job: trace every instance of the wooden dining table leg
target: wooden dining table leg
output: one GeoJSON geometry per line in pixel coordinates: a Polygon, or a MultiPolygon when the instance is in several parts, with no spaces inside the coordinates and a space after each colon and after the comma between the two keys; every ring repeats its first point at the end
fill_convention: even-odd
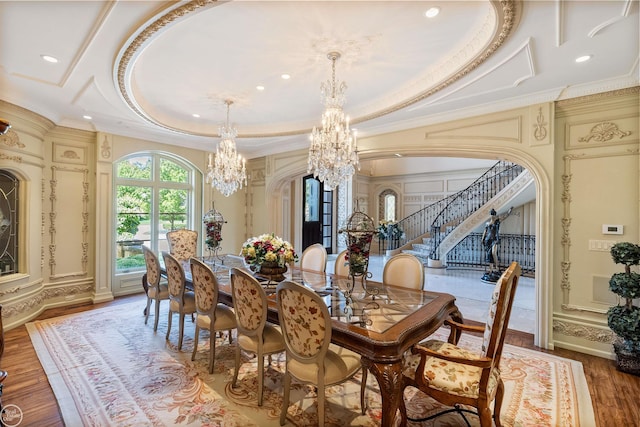
{"type": "Polygon", "coordinates": [[[372,362],[367,359],[363,358],[362,361],[364,368],[369,370],[378,380],[382,403],[382,408],[381,427],[388,427],[393,426],[397,412],[400,406],[400,401],[403,397],[402,382],[402,370],[403,366],[402,359],[392,363],[382,363],[372,362]]]}

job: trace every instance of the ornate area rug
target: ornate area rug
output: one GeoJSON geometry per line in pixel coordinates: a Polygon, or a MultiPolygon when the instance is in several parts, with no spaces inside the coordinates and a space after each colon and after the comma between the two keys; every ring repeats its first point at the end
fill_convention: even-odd
{"type": "MultiPolygon", "coordinates": [[[[175,315],[170,340],[165,342],[168,302],[162,302],[158,333],[153,332],[153,313],[145,326],[143,313],[145,299],[138,302],[111,306],[97,310],[28,323],[27,329],[59,403],[65,424],[71,426],[277,426],[282,399],[281,383],[284,355],[274,357],[265,374],[265,390],[263,407],[256,405],[256,361],[245,354],[236,387],[230,385],[234,368],[235,344],[230,344],[227,336],[217,337],[214,374],[207,374],[208,336],[203,331],[195,361],[191,361],[194,327],[188,315],[185,324],[185,336],[182,351],[176,349],[178,329],[175,315]]],[[[595,420],[582,365],[578,362],[512,346],[505,345],[502,362],[506,391],[501,417],[504,426],[594,426],[595,420]]],[[[359,401],[360,375],[343,385],[327,388],[326,426],[379,426],[381,407],[377,382],[370,374],[367,386],[367,411],[361,416],[359,401]]],[[[306,426],[316,425],[316,395],[313,388],[293,382],[287,425],[306,426]]],[[[411,387],[405,394],[410,416],[426,415],[443,407],[411,387]]],[[[451,414],[428,422],[409,424],[415,426],[465,426],[459,415],[451,414]]],[[[471,348],[479,347],[479,338],[465,336],[461,344],[471,348]]],[[[471,426],[478,426],[477,416],[468,415],[471,426]]],[[[444,337],[447,330],[440,330],[435,335],[444,337]]]]}

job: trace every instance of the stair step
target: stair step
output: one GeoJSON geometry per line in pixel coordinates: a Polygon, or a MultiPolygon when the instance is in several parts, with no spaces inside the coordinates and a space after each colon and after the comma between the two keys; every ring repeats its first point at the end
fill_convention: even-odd
{"type": "Polygon", "coordinates": [[[417,251],[429,253],[431,249],[431,246],[426,244],[412,244],[412,250],[417,251]]]}

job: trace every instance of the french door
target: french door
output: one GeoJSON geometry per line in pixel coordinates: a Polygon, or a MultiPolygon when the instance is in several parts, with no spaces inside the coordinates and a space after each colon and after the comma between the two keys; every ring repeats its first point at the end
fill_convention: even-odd
{"type": "Polygon", "coordinates": [[[303,225],[302,236],[303,250],[312,244],[319,243],[323,244],[328,253],[332,253],[333,233],[333,192],[330,190],[325,190],[323,183],[310,175],[303,178],[303,225]]]}

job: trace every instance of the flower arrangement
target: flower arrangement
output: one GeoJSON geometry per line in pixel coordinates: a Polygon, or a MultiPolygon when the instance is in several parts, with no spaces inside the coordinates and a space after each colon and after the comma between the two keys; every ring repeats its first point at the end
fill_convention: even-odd
{"type": "Polygon", "coordinates": [[[373,237],[373,233],[350,233],[349,238],[349,244],[347,253],[345,257],[349,264],[350,271],[353,274],[363,274],[367,272],[370,252],[369,251],[370,245],[373,237]]]}
{"type": "Polygon", "coordinates": [[[262,235],[248,239],[243,245],[241,253],[245,261],[257,271],[260,271],[262,264],[266,262],[276,264],[282,268],[287,263],[293,262],[298,260],[298,256],[291,244],[283,239],[272,234],[262,234],[262,235]]]}
{"type": "Polygon", "coordinates": [[[400,239],[404,237],[404,232],[399,226],[397,222],[384,220],[379,222],[379,224],[376,230],[378,239],[383,240],[395,240],[400,239]]]}
{"type": "Polygon", "coordinates": [[[205,243],[210,251],[217,251],[220,247],[220,242],[222,241],[222,237],[221,233],[222,227],[225,222],[222,214],[214,209],[212,209],[203,216],[203,222],[205,226],[205,231],[206,235],[205,239],[205,243]]]}

